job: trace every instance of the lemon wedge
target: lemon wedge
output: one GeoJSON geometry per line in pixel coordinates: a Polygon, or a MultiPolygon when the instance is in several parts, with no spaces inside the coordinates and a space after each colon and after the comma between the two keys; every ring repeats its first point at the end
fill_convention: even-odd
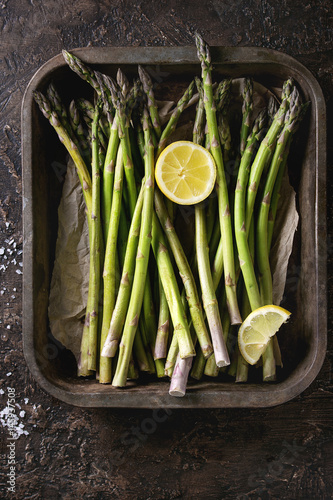
{"type": "Polygon", "coordinates": [[[249,364],[254,365],[260,358],[264,352],[271,337],[273,337],[284,322],[285,323],[289,318],[291,313],[282,307],[274,305],[267,305],[257,309],[250,313],[240,326],[238,334],[238,343],[240,351],[243,357],[249,364]]]}
{"type": "Polygon", "coordinates": [[[175,203],[182,205],[190,205],[198,203],[207,198],[214,188],[216,177],[216,167],[214,159],[207,149],[190,141],[179,141],[172,143],[163,150],[158,159],[156,164],[155,173],[157,185],[165,196],[175,203]]]}

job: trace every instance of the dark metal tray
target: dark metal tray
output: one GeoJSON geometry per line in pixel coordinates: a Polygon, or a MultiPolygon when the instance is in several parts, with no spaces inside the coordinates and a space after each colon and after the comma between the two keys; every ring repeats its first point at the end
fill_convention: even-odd
{"type": "MultiPolygon", "coordinates": [[[[34,90],[44,90],[52,79],[64,96],[83,96],[89,92],[88,85],[81,81],[66,65],[61,54],[56,56],[39,69],[30,82],[23,97],[22,112],[23,214],[24,236],[23,319],[23,344],[26,361],[33,375],[42,388],[54,397],[71,404],[84,407],[181,408],[267,407],[284,403],[304,391],[316,377],[324,361],[327,337],[326,272],[326,123],[324,98],[317,82],[309,71],[296,60],[282,53],[260,48],[226,48],[212,47],[215,78],[225,76],[237,77],[248,76],[269,87],[279,87],[288,76],[294,77],[305,99],[311,101],[311,108],[307,116],[306,125],[301,130],[289,162],[290,179],[296,191],[300,221],[290,262],[286,286],[286,301],[293,317],[284,327],[280,338],[284,367],[279,371],[277,383],[251,383],[239,385],[231,381],[190,381],[185,398],[175,398],[168,395],[169,383],[165,381],[143,382],[136,386],[120,389],[76,378],[72,354],[55,342],[49,332],[47,311],[50,279],[52,270],[57,229],[57,208],[61,194],[62,166],[66,164],[66,154],[53,131],[34,103],[32,94],[34,90]]],[[[200,72],[195,47],[132,48],[86,48],[73,50],[82,60],[113,76],[120,65],[129,76],[137,74],[137,64],[149,65],[157,83],[165,92],[172,92],[176,85],[187,82],[200,72]]]]}

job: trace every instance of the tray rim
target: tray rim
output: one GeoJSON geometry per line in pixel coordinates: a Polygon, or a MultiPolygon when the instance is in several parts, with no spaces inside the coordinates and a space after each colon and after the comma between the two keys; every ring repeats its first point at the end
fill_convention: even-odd
{"type": "MultiPolygon", "coordinates": [[[[305,66],[291,56],[279,51],[260,47],[226,47],[212,46],[212,61],[217,53],[224,62],[216,61],[218,65],[246,64],[244,59],[240,64],[240,58],[246,56],[246,63],[275,64],[289,68],[306,80],[313,91],[315,102],[311,104],[315,108],[316,144],[315,213],[315,240],[317,304],[317,313],[316,322],[318,339],[312,361],[302,379],[295,382],[291,376],[283,382],[265,386],[248,384],[242,388],[233,384],[219,383],[219,391],[210,390],[197,396],[189,390],[184,398],[175,398],[168,395],[154,395],[153,391],[143,393],[147,399],[138,397],[133,405],[133,393],[125,390],[111,390],[109,399],[105,399],[106,390],[87,394],[63,389],[52,383],[43,373],[38,364],[34,347],[33,291],[33,209],[31,168],[27,171],[32,152],[32,131],[26,128],[26,123],[31,123],[32,117],[33,90],[38,88],[51,71],[67,65],[60,53],[44,63],[35,73],[28,84],[23,97],[21,110],[22,144],[23,200],[22,206],[23,230],[23,350],[28,368],[41,388],[63,402],[80,407],[157,408],[161,407],[174,408],[228,408],[235,407],[258,408],[275,406],[291,400],[303,392],[316,378],[325,360],[327,341],[327,298],[326,275],[326,113],[324,96],[317,80],[305,66]],[[262,395],[260,401],[246,400],[258,393],[262,395]],[[325,244],[320,239],[320,235],[325,237],[325,244]],[[200,405],[196,402],[200,396],[200,405]]],[[[102,65],[139,64],[199,64],[195,47],[90,47],[71,49],[72,52],[90,64],[102,65]],[[132,59],[135,52],[135,63],[132,59]]]]}

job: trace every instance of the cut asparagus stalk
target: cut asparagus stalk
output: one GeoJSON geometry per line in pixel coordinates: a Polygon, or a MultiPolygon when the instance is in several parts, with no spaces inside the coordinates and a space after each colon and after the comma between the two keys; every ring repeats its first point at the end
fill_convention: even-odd
{"type": "Polygon", "coordinates": [[[196,248],[199,276],[202,294],[203,305],[205,310],[212,340],[216,363],[220,367],[227,366],[230,362],[229,357],[224,340],[220,315],[212,279],[209,259],[206,229],[205,213],[203,205],[199,204],[195,209],[196,243],[196,248]]]}
{"type": "Polygon", "coordinates": [[[265,122],[265,115],[263,111],[258,117],[254,125],[252,133],[248,139],[246,147],[242,157],[239,169],[235,194],[234,222],[235,226],[235,234],[238,252],[240,266],[243,276],[252,311],[262,305],[256,276],[254,268],[248,243],[248,238],[246,228],[246,210],[245,206],[246,202],[246,188],[248,180],[250,167],[255,145],[258,141],[265,122]]]}
{"type": "Polygon", "coordinates": [[[164,203],[162,193],[156,189],[155,192],[155,209],[168,240],[171,249],[184,285],[189,306],[189,310],[192,320],[194,328],[202,350],[205,357],[208,357],[212,352],[212,346],[205,323],[195,282],[193,274],[184,251],[174,227],[171,221],[164,203]]]}
{"type": "Polygon", "coordinates": [[[284,84],[283,88],[281,104],[265,137],[261,142],[259,149],[251,166],[247,191],[246,210],[246,217],[245,226],[248,233],[249,229],[254,207],[257,192],[263,170],[270,158],[275,147],[277,138],[282,129],[284,123],[285,115],[289,105],[290,95],[294,84],[292,79],[288,79],[284,84]]]}
{"type": "Polygon", "coordinates": [[[147,276],[149,257],[151,242],[154,188],[154,148],[151,136],[148,119],[148,111],[144,108],[143,123],[143,128],[145,136],[145,179],[146,177],[142,214],[142,221],[140,231],[133,282],[130,300],[127,313],[121,342],[119,346],[119,356],[116,371],[112,383],[113,386],[122,387],[126,386],[126,380],[134,339],[138,325],[144,294],[144,286],[147,276]]]}
{"type": "Polygon", "coordinates": [[[91,287],[92,298],[90,314],[89,333],[88,368],[97,371],[98,347],[99,302],[101,266],[101,229],[100,206],[100,180],[99,157],[98,125],[100,114],[100,102],[96,106],[92,128],[92,210],[90,218],[90,227],[91,231],[90,246],[89,288],[91,287]]]}
{"type": "MultiPolygon", "coordinates": [[[[104,283],[103,304],[103,318],[101,332],[101,346],[104,346],[109,330],[116,299],[116,288],[117,282],[116,278],[117,267],[116,263],[117,259],[117,248],[118,230],[120,219],[120,215],[122,196],[123,174],[123,158],[121,145],[119,147],[117,157],[113,190],[112,203],[109,228],[107,238],[104,265],[103,279],[104,283]]],[[[112,375],[111,370],[111,358],[101,355],[100,360],[99,383],[110,383],[112,375]]]]}
{"type": "Polygon", "coordinates": [[[170,316],[168,304],[165,295],[160,277],[158,278],[159,288],[159,293],[160,303],[159,312],[158,327],[155,345],[154,354],[154,359],[165,359],[167,356],[167,347],[169,334],[170,322],[170,316]]]}
{"type": "Polygon", "coordinates": [[[152,246],[159,273],[168,304],[172,321],[177,338],[181,358],[191,357],[195,355],[195,351],[191,337],[182,302],[178,286],[165,239],[164,235],[156,214],[154,212],[153,217],[152,246]]]}
{"type": "Polygon", "coordinates": [[[236,282],[234,256],[232,227],[230,215],[229,198],[221,148],[218,131],[216,116],[216,108],[213,96],[212,80],[211,76],[212,70],[210,51],[208,46],[198,34],[196,34],[196,41],[198,57],[201,63],[202,73],[202,80],[204,92],[204,100],[210,143],[210,148],[216,164],[217,170],[217,179],[216,186],[218,198],[219,212],[221,231],[221,236],[224,242],[223,249],[224,272],[225,276],[225,283],[227,294],[227,302],[232,324],[237,324],[241,323],[241,318],[238,307],[236,291],[236,282]]]}
{"type": "Polygon", "coordinates": [[[140,229],[142,208],[143,204],[144,184],[143,182],[139,195],[131,223],[126,250],[121,280],[115,306],[112,316],[108,334],[102,350],[102,356],[114,357],[116,353],[123,326],[125,321],[131,290],[133,279],[135,263],[135,256],[137,252],[137,248],[140,229]]]}

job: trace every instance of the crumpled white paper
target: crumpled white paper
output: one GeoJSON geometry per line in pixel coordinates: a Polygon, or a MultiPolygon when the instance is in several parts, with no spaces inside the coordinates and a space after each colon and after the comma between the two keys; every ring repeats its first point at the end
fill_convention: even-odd
{"type": "Polygon", "coordinates": [[[48,312],[51,331],[54,337],[66,347],[73,352],[77,360],[79,356],[84,317],[88,291],[89,273],[89,242],[88,225],[85,210],[85,204],[80,183],[73,162],[70,160],[63,187],[62,196],[58,210],[58,231],[54,267],[51,281],[48,312]]]}

